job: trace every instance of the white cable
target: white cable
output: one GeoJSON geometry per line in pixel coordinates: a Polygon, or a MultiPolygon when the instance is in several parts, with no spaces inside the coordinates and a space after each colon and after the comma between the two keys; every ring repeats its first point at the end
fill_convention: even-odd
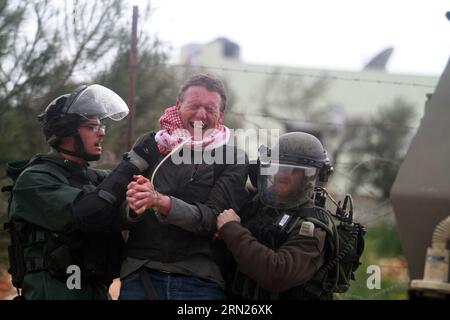
{"type": "MultiPolygon", "coordinates": [[[[191,137],[186,138],[183,142],[179,143],[173,150],[164,157],[156,167],[151,177],[151,183],[153,184],[154,192],[154,199],[158,198],[157,191],[158,190],[155,190],[154,178],[155,178],[156,173],[164,162],[176,152],[180,149],[188,142],[192,139],[192,135],[191,137]]],[[[153,205],[152,208],[155,214],[159,221],[164,223],[165,221],[164,219],[158,211],[158,207],[155,205],[153,205]]]]}

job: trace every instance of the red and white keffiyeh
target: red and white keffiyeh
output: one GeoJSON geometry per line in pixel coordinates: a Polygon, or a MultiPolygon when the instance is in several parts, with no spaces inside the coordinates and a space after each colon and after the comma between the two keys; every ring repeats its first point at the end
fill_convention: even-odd
{"type": "Polygon", "coordinates": [[[199,148],[205,150],[210,150],[221,146],[227,143],[230,137],[230,131],[225,125],[219,124],[214,130],[209,130],[208,135],[201,140],[193,140],[191,134],[183,127],[178,108],[175,105],[166,109],[159,121],[160,122],[161,130],[157,132],[155,139],[158,145],[160,152],[167,155],[171,150],[187,139],[192,139],[188,144],[193,149],[199,148]]]}

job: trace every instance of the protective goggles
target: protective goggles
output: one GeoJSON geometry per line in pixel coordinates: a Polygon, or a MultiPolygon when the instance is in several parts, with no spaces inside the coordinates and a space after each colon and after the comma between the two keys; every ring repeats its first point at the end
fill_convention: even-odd
{"type": "Polygon", "coordinates": [[[287,164],[276,163],[270,162],[272,163],[267,163],[261,162],[260,167],[260,175],[275,175],[279,173],[292,174],[296,172],[303,171],[306,177],[314,177],[317,173],[317,168],[313,167],[299,165],[287,164]]]}

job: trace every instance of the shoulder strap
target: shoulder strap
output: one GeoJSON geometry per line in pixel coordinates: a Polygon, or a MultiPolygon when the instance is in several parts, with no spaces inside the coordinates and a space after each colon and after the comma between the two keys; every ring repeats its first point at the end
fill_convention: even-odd
{"type": "Polygon", "coordinates": [[[290,228],[288,232],[292,232],[296,227],[300,226],[303,221],[308,221],[312,222],[316,226],[322,228],[327,234],[327,241],[336,255],[338,248],[338,237],[336,225],[331,213],[322,208],[316,206],[311,208],[302,208],[299,212],[295,214],[296,218],[290,228]]]}
{"type": "Polygon", "coordinates": [[[309,208],[303,208],[294,215],[301,217],[302,218],[314,218],[318,220],[322,223],[324,224],[328,224],[330,219],[328,213],[323,209],[319,207],[313,207],[309,208]]]}
{"type": "Polygon", "coordinates": [[[297,211],[293,214],[293,218],[290,227],[288,227],[288,233],[292,232],[296,227],[300,226],[303,221],[310,221],[316,226],[321,228],[329,234],[333,235],[333,231],[331,219],[332,219],[329,213],[323,209],[319,207],[313,207],[309,208],[302,208],[301,210],[297,211]]]}

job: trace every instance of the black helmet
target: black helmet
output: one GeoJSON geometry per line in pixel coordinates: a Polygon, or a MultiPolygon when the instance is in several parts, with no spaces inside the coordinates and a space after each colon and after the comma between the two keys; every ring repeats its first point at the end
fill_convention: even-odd
{"type": "Polygon", "coordinates": [[[74,135],[78,132],[79,125],[84,120],[82,116],[77,114],[64,114],[62,111],[70,95],[71,94],[64,94],[53,100],[46,108],[44,112],[37,117],[43,123],[43,129],[46,140],[49,145],[55,147],[60,143],[61,138],[74,135]]]}
{"type": "Polygon", "coordinates": [[[260,149],[258,182],[258,191],[262,200],[266,205],[281,208],[289,208],[299,206],[306,202],[311,198],[317,178],[321,181],[327,181],[332,171],[331,164],[326,151],[319,140],[315,137],[309,134],[302,132],[293,132],[280,135],[278,144],[271,149],[260,149]]]}
{"type": "Polygon", "coordinates": [[[125,117],[128,113],[128,108],[125,102],[115,93],[109,89],[100,85],[95,84],[90,86],[82,85],[70,94],[65,94],[54,99],[46,108],[44,112],[37,117],[43,124],[43,130],[48,144],[61,152],[84,158],[87,160],[97,160],[89,157],[84,151],[84,147],[78,132],[78,128],[82,122],[87,121],[89,117],[96,117],[100,120],[107,118],[117,121],[125,117]],[[59,146],[61,139],[69,136],[75,136],[79,151],[75,152],[67,150],[62,150],[59,146]]]}

